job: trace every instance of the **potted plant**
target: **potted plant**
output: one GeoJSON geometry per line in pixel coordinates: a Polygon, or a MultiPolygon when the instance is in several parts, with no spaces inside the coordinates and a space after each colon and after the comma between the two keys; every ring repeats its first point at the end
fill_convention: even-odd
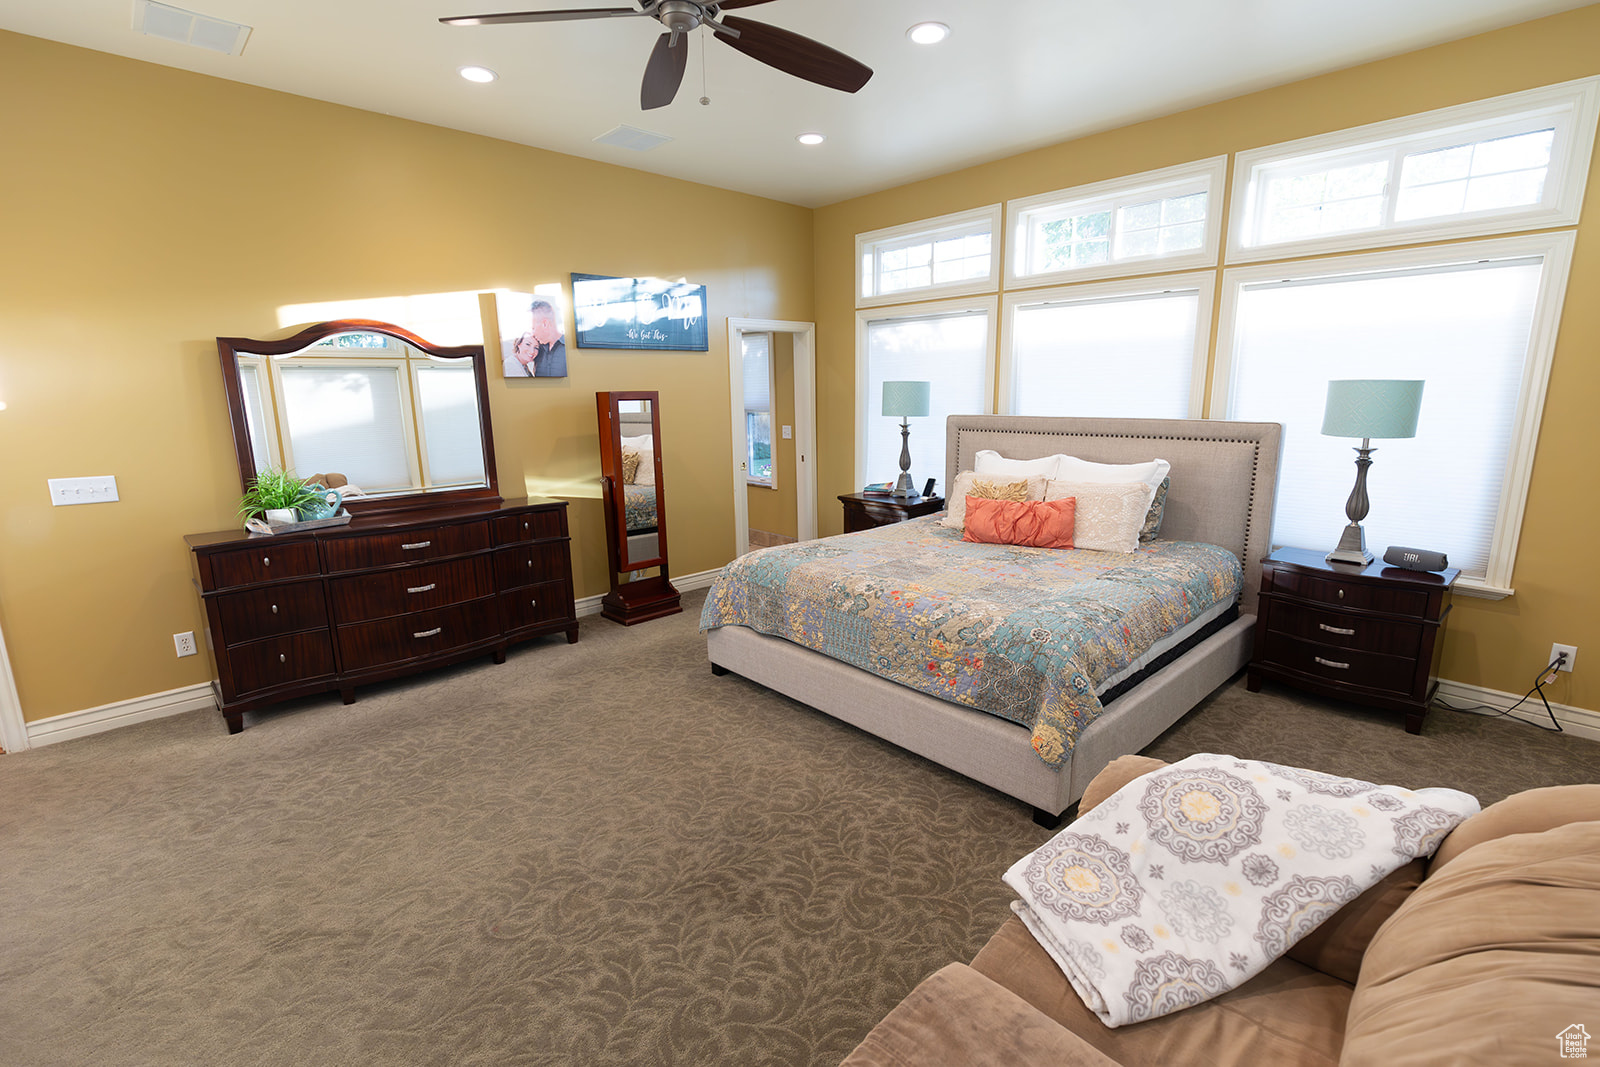
{"type": "Polygon", "coordinates": [[[295,522],[299,519],[298,509],[318,503],[321,497],[320,487],[315,487],[281,469],[268,468],[259,472],[254,482],[241,498],[239,513],[245,519],[264,517],[267,522],[280,524],[295,522]]]}

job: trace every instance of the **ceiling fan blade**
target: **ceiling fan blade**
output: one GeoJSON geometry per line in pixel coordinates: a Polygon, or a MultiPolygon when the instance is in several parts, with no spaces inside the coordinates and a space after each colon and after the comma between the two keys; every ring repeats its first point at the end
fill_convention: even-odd
{"type": "Polygon", "coordinates": [[[781,28],[735,16],[725,16],[719,24],[738,31],[739,37],[716,33],[717,38],[751,58],[797,77],[828,87],[851,93],[857,92],[872,76],[874,71],[854,59],[814,40],[781,28]]]}
{"type": "Polygon", "coordinates": [[[720,9],[724,10],[728,10],[747,7],[770,2],[772,0],[717,0],[715,6],[720,9]]]}
{"type": "Polygon", "coordinates": [[[447,25],[464,26],[509,24],[617,17],[638,16],[646,13],[636,8],[592,8],[588,9],[567,9],[441,18],[440,22],[447,25]]]}
{"type": "Polygon", "coordinates": [[[653,49],[646,68],[640,90],[641,109],[648,110],[662,107],[671,103],[680,85],[686,69],[688,53],[688,36],[665,32],[660,35],[653,49]],[[675,47],[673,42],[675,36],[681,36],[675,47]]]}

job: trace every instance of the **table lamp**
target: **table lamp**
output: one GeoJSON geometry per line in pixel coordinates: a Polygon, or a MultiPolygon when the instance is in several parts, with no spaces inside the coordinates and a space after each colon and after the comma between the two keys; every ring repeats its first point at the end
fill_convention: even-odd
{"type": "Polygon", "coordinates": [[[882,415],[901,417],[902,449],[899,462],[901,472],[892,496],[899,498],[917,497],[909,472],[911,461],[909,451],[909,417],[926,417],[929,413],[930,382],[924,381],[884,381],[882,396],[882,415]]]}
{"type": "Polygon", "coordinates": [[[1330,563],[1370,564],[1374,557],[1366,549],[1361,521],[1368,514],[1369,504],[1366,488],[1368,468],[1372,465],[1370,440],[1415,437],[1424,382],[1420,380],[1330,380],[1328,387],[1322,435],[1363,439],[1363,444],[1357,448],[1355,485],[1347,501],[1346,512],[1349,522],[1343,531],[1338,546],[1324,558],[1330,563]]]}

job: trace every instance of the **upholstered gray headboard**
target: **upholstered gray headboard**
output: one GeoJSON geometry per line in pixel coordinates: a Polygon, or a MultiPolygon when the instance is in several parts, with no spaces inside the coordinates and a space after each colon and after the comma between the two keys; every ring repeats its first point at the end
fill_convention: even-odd
{"type": "Polygon", "coordinates": [[[1280,424],[1205,420],[1113,419],[956,415],[947,419],[947,459],[944,486],[951,487],[958,472],[973,469],[975,453],[989,448],[1009,458],[1029,459],[1064,453],[1095,462],[1126,463],[1161,458],[1172,463],[1171,480],[1160,537],[1164,539],[1196,541],[1220,545],[1237,554],[1243,563],[1245,587],[1241,595],[1241,611],[1255,613],[1262,560],[1269,551],[1281,442],[1280,424]]]}

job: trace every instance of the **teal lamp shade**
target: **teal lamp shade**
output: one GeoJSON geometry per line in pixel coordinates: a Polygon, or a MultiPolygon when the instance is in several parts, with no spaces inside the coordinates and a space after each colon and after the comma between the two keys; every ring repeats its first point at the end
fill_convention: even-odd
{"type": "Polygon", "coordinates": [[[926,381],[884,381],[882,396],[882,414],[886,416],[909,417],[926,417],[929,413],[930,383],[926,381]]]}
{"type": "Polygon", "coordinates": [[[1420,380],[1361,380],[1334,380],[1329,382],[1322,431],[1322,435],[1366,439],[1394,439],[1415,437],[1424,383],[1420,380]]]}

